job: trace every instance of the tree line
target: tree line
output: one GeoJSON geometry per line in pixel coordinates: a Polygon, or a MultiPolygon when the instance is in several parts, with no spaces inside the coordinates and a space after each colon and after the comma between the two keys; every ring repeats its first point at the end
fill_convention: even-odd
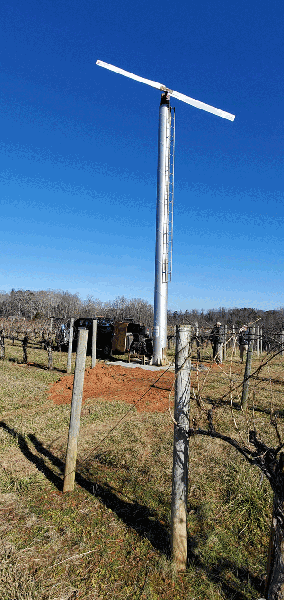
{"type": "MultiPolygon", "coordinates": [[[[52,318],[60,319],[64,322],[71,317],[77,318],[81,316],[92,317],[100,316],[119,321],[129,318],[148,326],[153,326],[154,313],[152,304],[140,298],[128,299],[121,295],[112,301],[103,302],[90,296],[83,300],[76,294],[60,290],[43,290],[37,291],[12,289],[10,293],[0,292],[0,317],[7,318],[7,317],[24,318],[31,321],[44,320],[52,318]]],[[[178,324],[187,323],[193,325],[198,322],[199,327],[206,329],[211,328],[218,321],[230,328],[234,325],[237,329],[246,324],[257,322],[259,326],[265,329],[266,333],[281,332],[284,328],[284,308],[265,311],[254,308],[227,308],[221,307],[216,309],[202,310],[168,311],[168,324],[171,328],[178,324]]]]}
{"type": "Polygon", "coordinates": [[[100,316],[120,321],[130,318],[149,326],[153,325],[153,308],[151,304],[144,300],[139,298],[127,299],[124,296],[118,297],[113,301],[103,302],[90,296],[86,300],[82,300],[78,294],[72,294],[68,291],[52,290],[31,291],[29,290],[16,290],[12,289],[10,293],[0,292],[0,317],[5,318],[11,317],[18,320],[23,319],[30,321],[40,321],[52,318],[55,319],[60,319],[64,322],[72,317],[76,318],[81,317],[98,317],[100,316]]]}

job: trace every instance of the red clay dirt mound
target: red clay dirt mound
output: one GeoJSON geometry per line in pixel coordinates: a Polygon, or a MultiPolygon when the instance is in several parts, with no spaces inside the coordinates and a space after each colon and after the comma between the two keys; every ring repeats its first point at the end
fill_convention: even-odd
{"type": "MultiPolygon", "coordinates": [[[[148,390],[147,394],[136,404],[137,411],[152,412],[156,411],[161,412],[168,410],[169,402],[169,395],[174,383],[174,373],[170,372],[156,371],[156,372],[139,368],[130,368],[117,365],[107,365],[104,363],[98,363],[94,369],[87,369],[85,373],[83,395],[83,402],[89,398],[106,400],[110,401],[114,400],[123,401],[129,404],[135,404],[140,397],[148,390]],[[156,380],[160,377],[159,381],[156,380]]],[[[74,375],[66,375],[50,386],[49,397],[56,405],[71,403],[74,375]]]]}

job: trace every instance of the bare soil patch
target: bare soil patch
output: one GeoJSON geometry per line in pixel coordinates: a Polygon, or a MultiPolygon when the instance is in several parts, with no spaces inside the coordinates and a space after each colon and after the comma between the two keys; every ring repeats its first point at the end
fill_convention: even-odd
{"type": "MultiPolygon", "coordinates": [[[[107,365],[103,363],[98,363],[94,369],[87,369],[85,373],[83,397],[83,402],[90,398],[94,399],[117,400],[131,404],[135,404],[144,393],[145,395],[137,404],[137,410],[140,412],[164,412],[168,410],[169,402],[169,396],[172,390],[174,382],[174,373],[170,372],[164,373],[160,371],[155,372],[143,370],[138,368],[130,369],[117,365],[107,365]]],[[[54,403],[58,405],[71,403],[74,375],[69,375],[62,378],[50,386],[49,397],[54,403]]]]}

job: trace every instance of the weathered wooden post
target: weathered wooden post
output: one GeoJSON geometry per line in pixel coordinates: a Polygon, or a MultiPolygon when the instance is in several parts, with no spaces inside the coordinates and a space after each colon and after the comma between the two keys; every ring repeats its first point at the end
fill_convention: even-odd
{"type": "Polygon", "coordinates": [[[232,325],[231,342],[231,346],[233,350],[233,356],[236,352],[236,348],[235,331],[235,324],[232,325]]]}
{"type": "Polygon", "coordinates": [[[50,336],[47,341],[47,345],[48,359],[48,369],[51,370],[53,369],[53,362],[52,345],[52,337],[50,336]]]}
{"type": "Polygon", "coordinates": [[[281,343],[281,356],[283,356],[284,354],[284,332],[282,329],[280,337],[281,343]]]}
{"type": "MultiPolygon", "coordinates": [[[[217,350],[217,358],[216,363],[222,364],[223,362],[223,353],[224,345],[223,343],[224,335],[223,331],[221,331],[220,332],[220,343],[218,343],[217,350]]],[[[221,328],[219,329],[221,330],[221,328]]]]}
{"type": "Polygon", "coordinates": [[[200,348],[199,331],[199,325],[197,320],[195,323],[195,335],[196,349],[196,353],[197,361],[200,362],[200,348]]]}
{"type": "Polygon", "coordinates": [[[92,367],[93,369],[96,365],[96,352],[97,334],[97,320],[93,320],[92,340],[92,367]]]}
{"type": "Polygon", "coordinates": [[[257,326],[256,331],[256,348],[257,356],[259,359],[260,351],[260,330],[259,326],[257,326]]]}
{"type": "Polygon", "coordinates": [[[263,339],[262,336],[262,328],[260,328],[260,341],[259,339],[260,343],[260,353],[261,355],[263,351],[262,344],[263,339]]]}
{"type": "Polygon", "coordinates": [[[227,355],[227,332],[228,328],[227,325],[224,325],[224,332],[223,349],[223,361],[226,361],[227,355]]]}
{"type": "Polygon", "coordinates": [[[175,421],[174,430],[173,465],[172,488],[171,521],[171,543],[173,560],[175,567],[178,571],[182,571],[186,569],[187,557],[187,501],[188,479],[188,441],[189,419],[190,389],[190,376],[191,362],[189,357],[191,329],[191,325],[182,325],[176,327],[175,384],[175,402],[174,417],[175,421]]]}
{"type": "Polygon", "coordinates": [[[63,492],[72,491],[74,490],[75,475],[78,439],[80,426],[80,420],[82,401],[86,357],[88,334],[88,330],[84,328],[78,328],[78,340],[75,369],[72,398],[69,430],[64,477],[63,492]]]}
{"type": "Polygon", "coordinates": [[[249,326],[248,333],[248,348],[247,352],[245,372],[244,376],[242,393],[241,406],[244,409],[246,409],[248,400],[249,382],[249,378],[251,373],[252,357],[253,353],[254,337],[254,328],[249,326]]]}
{"type": "Polygon", "coordinates": [[[0,359],[3,360],[5,359],[5,333],[3,328],[0,332],[0,359]]]}
{"type": "Polygon", "coordinates": [[[69,333],[68,353],[67,362],[67,373],[71,373],[72,355],[73,335],[74,318],[71,318],[70,322],[69,333]]]}
{"type": "Polygon", "coordinates": [[[223,360],[224,339],[224,325],[219,324],[219,340],[217,346],[217,352],[216,359],[216,363],[222,364],[223,360]]]}

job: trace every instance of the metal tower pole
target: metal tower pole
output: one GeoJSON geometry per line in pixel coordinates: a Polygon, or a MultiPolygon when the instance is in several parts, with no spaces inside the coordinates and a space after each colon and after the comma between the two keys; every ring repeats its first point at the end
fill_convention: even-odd
{"type": "Polygon", "coordinates": [[[164,353],[167,346],[167,315],[168,281],[169,223],[169,193],[170,161],[170,147],[171,117],[169,97],[167,93],[162,94],[159,113],[158,167],[157,188],[156,234],[155,269],[154,310],[154,327],[153,336],[154,340],[153,357],[153,364],[159,366],[163,364],[164,353]]]}
{"type": "Polygon", "coordinates": [[[160,107],[159,125],[158,170],[157,202],[156,231],[155,276],[154,305],[154,327],[153,336],[154,340],[153,359],[153,364],[162,365],[167,343],[167,307],[168,281],[171,276],[172,236],[172,222],[169,218],[169,212],[173,206],[173,189],[174,177],[173,172],[174,146],[174,124],[172,133],[172,126],[175,122],[175,117],[171,122],[170,96],[197,108],[201,109],[226,119],[233,121],[236,116],[199,101],[171,89],[160,83],[144,78],[97,59],[96,64],[109,70],[150,86],[163,92],[160,107]],[[173,152],[171,154],[171,143],[173,148],[173,152]]]}

